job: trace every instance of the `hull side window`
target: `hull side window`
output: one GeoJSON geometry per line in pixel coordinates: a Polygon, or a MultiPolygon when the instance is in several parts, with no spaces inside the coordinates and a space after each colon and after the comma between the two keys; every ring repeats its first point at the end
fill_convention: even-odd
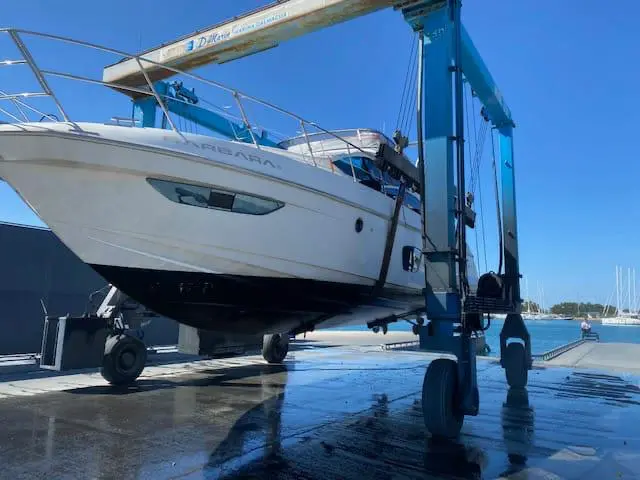
{"type": "Polygon", "coordinates": [[[187,205],[236,213],[256,215],[265,215],[283,207],[284,203],[276,200],[217,188],[212,188],[175,182],[160,179],[148,178],[148,182],[154,189],[173,202],[187,205]]]}

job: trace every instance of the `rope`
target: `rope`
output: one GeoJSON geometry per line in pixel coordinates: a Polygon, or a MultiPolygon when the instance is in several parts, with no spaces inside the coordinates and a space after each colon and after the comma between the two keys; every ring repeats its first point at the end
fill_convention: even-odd
{"type": "MultiPolygon", "coordinates": [[[[408,118],[407,123],[406,132],[411,132],[414,123],[416,118],[417,112],[417,103],[417,101],[410,102],[411,109],[408,113],[408,118]]],[[[417,78],[412,82],[413,88],[411,91],[411,97],[416,98],[417,94],[417,89],[418,85],[417,82],[417,78]]],[[[413,75],[415,76],[416,71],[413,75]]]]}
{"type": "MultiPolygon", "coordinates": [[[[415,98],[417,95],[417,81],[414,77],[414,81],[410,83],[410,95],[407,100],[408,107],[406,112],[406,116],[405,120],[403,124],[404,131],[408,134],[411,130],[416,117],[417,101],[409,101],[409,98],[415,98]]],[[[412,70],[412,76],[415,77],[416,69],[412,70]]],[[[417,65],[417,58],[414,62],[414,65],[417,65]]]]}
{"type": "MultiPolygon", "coordinates": [[[[488,271],[486,231],[482,193],[480,178],[480,168],[483,156],[487,132],[489,127],[487,122],[480,123],[479,132],[477,126],[475,119],[476,109],[473,95],[470,85],[469,87],[470,102],[472,106],[473,122],[473,136],[469,135],[470,140],[473,137],[475,149],[474,155],[471,154],[471,143],[469,143],[470,171],[470,191],[475,195],[477,189],[480,208],[480,225],[473,230],[476,238],[477,264],[478,271],[480,271],[480,251],[477,231],[481,229],[482,236],[483,254],[485,271],[488,271]]],[[[467,126],[467,130],[470,131],[468,115],[468,108],[466,108],[467,114],[466,118],[467,126]]],[[[465,93],[465,105],[467,102],[467,96],[465,93]]]]}
{"type": "Polygon", "coordinates": [[[484,145],[488,128],[488,122],[484,122],[481,126],[482,134],[479,133],[479,141],[476,142],[476,177],[475,175],[476,182],[474,185],[474,191],[477,186],[480,206],[480,215],[482,232],[484,261],[485,265],[485,271],[489,270],[488,269],[486,239],[486,232],[483,208],[482,191],[480,179],[480,168],[484,150],[484,145]]]}
{"type": "Polygon", "coordinates": [[[402,114],[404,110],[405,98],[407,94],[407,90],[410,73],[410,69],[415,66],[413,60],[414,52],[416,44],[415,38],[413,38],[406,72],[402,96],[401,97],[400,106],[397,118],[396,129],[400,128],[400,121],[403,116],[402,114]]]}
{"type": "MultiPolygon", "coordinates": [[[[415,78],[417,71],[417,61],[415,57],[417,53],[416,49],[412,47],[410,62],[410,71],[407,80],[407,89],[403,107],[403,113],[399,127],[402,131],[407,132],[412,119],[412,111],[416,106],[416,102],[411,100],[411,98],[416,96],[417,90],[417,82],[415,78]]],[[[414,40],[413,47],[415,47],[416,42],[414,40]]]]}
{"type": "Polygon", "coordinates": [[[475,118],[475,105],[472,97],[472,105],[474,117],[474,134],[477,135],[475,142],[476,147],[475,151],[473,167],[475,170],[475,176],[472,177],[472,190],[474,193],[477,181],[478,183],[480,166],[484,151],[484,144],[486,140],[486,135],[488,127],[488,122],[483,122],[480,127],[480,132],[476,131],[475,118]]]}
{"type": "Polygon", "coordinates": [[[499,265],[498,272],[499,276],[502,272],[503,262],[503,234],[501,213],[499,197],[499,193],[496,162],[495,155],[495,146],[494,142],[493,129],[491,132],[492,156],[493,171],[494,173],[494,186],[496,205],[497,219],[499,242],[499,265]]]}
{"type": "MultiPolygon", "coordinates": [[[[484,260],[485,270],[483,271],[487,272],[488,270],[487,252],[486,243],[486,232],[484,216],[483,207],[482,192],[481,183],[482,182],[478,181],[478,194],[480,205],[480,214],[482,230],[484,260]]],[[[486,135],[486,128],[485,133],[486,135]]],[[[479,176],[479,170],[478,173],[479,176]]]]}
{"type": "MultiPolygon", "coordinates": [[[[465,89],[463,98],[464,102],[464,106],[466,127],[467,131],[470,132],[469,112],[468,105],[468,100],[467,89],[465,89]]],[[[479,253],[480,253],[478,237],[478,229],[474,227],[474,232],[476,251],[476,257],[477,269],[480,273],[480,258],[479,253]]],[[[468,149],[468,155],[471,164],[473,162],[473,158],[471,150],[471,141],[467,141],[468,149]]],[[[471,179],[470,184],[473,186],[474,169],[472,166],[470,169],[470,175],[471,179]]],[[[469,140],[473,137],[469,136],[469,140]]],[[[473,192],[473,187],[471,191],[473,192]]]]}

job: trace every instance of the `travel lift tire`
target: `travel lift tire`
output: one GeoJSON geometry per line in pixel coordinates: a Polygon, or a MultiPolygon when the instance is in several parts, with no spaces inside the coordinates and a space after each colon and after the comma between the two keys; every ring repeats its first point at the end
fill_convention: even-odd
{"type": "Polygon", "coordinates": [[[449,359],[436,359],[430,363],[425,374],[422,393],[422,406],[425,425],[433,437],[454,438],[458,436],[462,427],[464,415],[458,408],[458,367],[456,361],[449,359]]]}
{"type": "Polygon", "coordinates": [[[526,387],[528,380],[528,368],[526,360],[526,353],[524,345],[517,343],[510,343],[506,348],[504,355],[503,361],[507,382],[510,388],[522,388],[526,387]]]}
{"type": "Polygon", "coordinates": [[[284,360],[288,353],[289,345],[289,336],[285,334],[268,334],[263,337],[262,355],[269,364],[280,363],[284,360]]]}
{"type": "Polygon", "coordinates": [[[147,350],[145,344],[140,340],[129,335],[121,334],[109,336],[106,341],[101,371],[102,376],[112,385],[121,386],[128,385],[134,382],[142,372],[145,366],[147,358],[147,350]]]}

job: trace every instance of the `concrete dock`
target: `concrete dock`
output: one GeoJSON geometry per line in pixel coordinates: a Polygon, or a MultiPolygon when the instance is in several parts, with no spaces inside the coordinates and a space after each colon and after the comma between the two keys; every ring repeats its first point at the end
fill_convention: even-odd
{"type": "Polygon", "coordinates": [[[640,373],[640,345],[636,344],[587,342],[547,362],[550,365],[557,365],[573,367],[597,369],[620,372],[627,372],[640,373]]]}
{"type": "Polygon", "coordinates": [[[467,418],[458,442],[434,443],[424,431],[421,408],[421,389],[425,366],[436,356],[420,352],[382,351],[378,345],[333,346],[310,338],[300,341],[282,366],[269,366],[258,356],[171,363],[148,367],[136,387],[114,390],[96,372],[36,379],[24,372],[10,376],[0,374],[0,466],[0,478],[14,479],[51,478],[149,479],[182,478],[298,478],[309,479],[440,478],[617,479],[640,478],[640,440],[637,423],[640,418],[640,376],[536,364],[526,391],[508,391],[500,364],[484,358],[478,361],[481,415],[467,418]]]}

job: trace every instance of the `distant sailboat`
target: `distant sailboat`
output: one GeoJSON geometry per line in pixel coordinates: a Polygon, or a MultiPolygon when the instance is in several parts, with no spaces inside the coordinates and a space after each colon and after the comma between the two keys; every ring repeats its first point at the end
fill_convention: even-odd
{"type": "Polygon", "coordinates": [[[632,276],[630,267],[628,270],[627,279],[628,286],[627,291],[627,303],[628,307],[626,313],[622,307],[624,300],[624,291],[620,292],[623,288],[623,268],[616,266],[616,317],[606,317],[602,319],[602,324],[607,325],[640,325],[640,318],[637,307],[637,300],[635,284],[635,268],[632,276]],[[633,302],[631,298],[632,282],[633,277],[633,302]]]}
{"type": "Polygon", "coordinates": [[[523,320],[539,320],[548,318],[544,313],[543,306],[543,299],[540,288],[539,283],[537,285],[538,295],[537,312],[531,311],[531,300],[529,296],[528,277],[525,277],[525,289],[527,300],[527,311],[522,314],[523,320]]]}

